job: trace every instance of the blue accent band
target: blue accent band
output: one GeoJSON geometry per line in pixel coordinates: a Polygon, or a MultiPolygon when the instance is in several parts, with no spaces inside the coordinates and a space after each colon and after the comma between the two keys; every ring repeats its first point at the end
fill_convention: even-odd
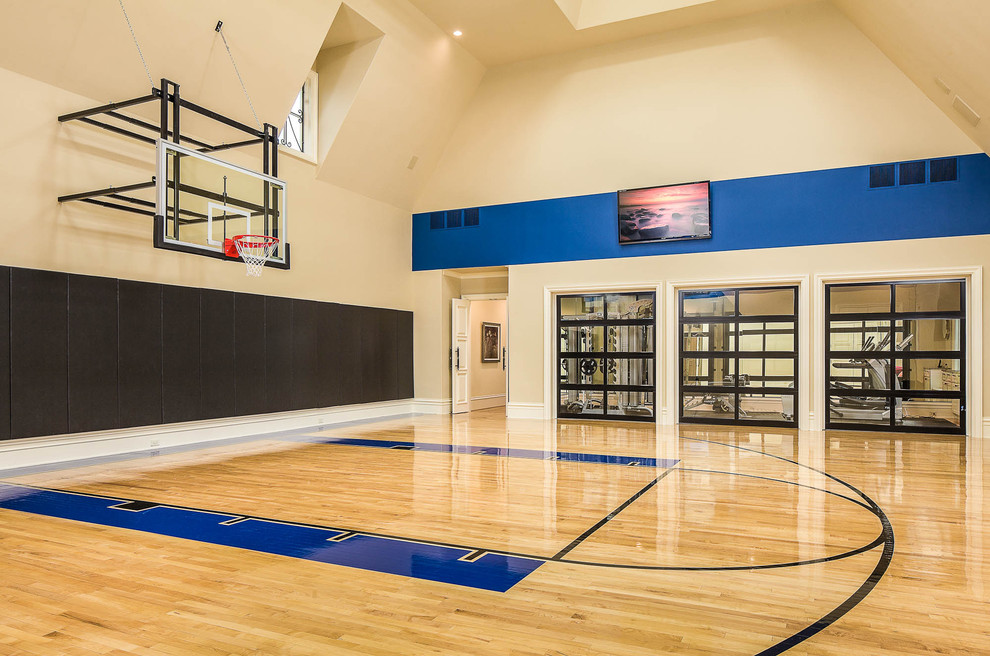
{"type": "Polygon", "coordinates": [[[423,270],[661,255],[986,234],[990,233],[990,157],[983,153],[958,156],[958,180],[869,189],[870,165],[711,182],[712,239],[619,245],[618,236],[617,199],[616,192],[486,206],[479,209],[480,225],[470,229],[430,230],[430,213],[412,215],[413,270],[423,270]]]}
{"type": "Polygon", "coordinates": [[[357,533],[338,542],[328,541],[351,532],[340,529],[315,527],[256,518],[243,519],[237,515],[151,504],[129,504],[137,508],[144,505],[152,506],[141,510],[112,507],[127,504],[125,500],[0,483],[0,508],[174,537],[301,559],[499,592],[505,592],[539,567],[545,561],[487,552],[470,562],[459,560],[472,553],[472,549],[435,545],[357,533]]]}
{"type": "Polygon", "coordinates": [[[395,448],[407,448],[422,451],[476,455],[486,455],[513,458],[622,465],[634,465],[648,467],[670,468],[679,463],[678,459],[661,459],[645,457],[534,450],[502,447],[483,447],[437,443],[366,439],[358,438],[327,438],[319,440],[320,443],[390,449],[395,448]]]}

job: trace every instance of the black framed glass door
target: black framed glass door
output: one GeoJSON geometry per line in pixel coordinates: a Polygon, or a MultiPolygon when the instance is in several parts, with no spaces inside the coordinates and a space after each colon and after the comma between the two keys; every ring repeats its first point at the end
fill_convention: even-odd
{"type": "Polygon", "coordinates": [[[933,281],[871,282],[826,285],[826,332],[825,369],[828,373],[826,396],[826,428],[964,434],[966,425],[965,284],[962,280],[933,281]]]}
{"type": "Polygon", "coordinates": [[[655,421],[655,292],[636,292],[632,293],[585,294],[557,296],[558,418],[589,418],[655,421]]]}
{"type": "Polygon", "coordinates": [[[797,286],[780,287],[738,288],[680,291],[678,299],[679,317],[679,418],[680,422],[796,427],[798,350],[797,337],[797,286]]]}

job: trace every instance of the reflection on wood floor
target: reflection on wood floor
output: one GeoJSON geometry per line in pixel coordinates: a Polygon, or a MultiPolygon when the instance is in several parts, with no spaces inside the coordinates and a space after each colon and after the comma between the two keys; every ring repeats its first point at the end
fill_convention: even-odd
{"type": "Polygon", "coordinates": [[[990,652],[990,534],[982,442],[959,437],[727,428],[559,421],[505,420],[496,409],[454,417],[415,416],[100,465],[4,478],[9,490],[38,487],[345,530],[524,556],[542,563],[505,593],[187,539],[0,507],[0,654],[461,654],[484,655],[697,654],[973,654],[990,652]],[[546,451],[548,459],[336,444],[333,437],[546,451]],[[671,468],[553,460],[555,452],[632,456],[677,461],[671,468]]]}

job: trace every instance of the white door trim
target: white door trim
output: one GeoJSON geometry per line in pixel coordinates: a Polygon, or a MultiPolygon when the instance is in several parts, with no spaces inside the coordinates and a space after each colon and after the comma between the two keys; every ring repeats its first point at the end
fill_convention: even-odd
{"type": "Polygon", "coordinates": [[[470,374],[469,369],[470,357],[470,300],[456,298],[451,300],[451,346],[452,350],[451,367],[451,411],[453,415],[470,411],[470,374]]]}

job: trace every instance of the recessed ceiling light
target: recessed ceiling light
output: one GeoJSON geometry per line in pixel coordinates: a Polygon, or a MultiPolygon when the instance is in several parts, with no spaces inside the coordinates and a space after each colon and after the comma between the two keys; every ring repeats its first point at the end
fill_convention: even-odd
{"type": "Polygon", "coordinates": [[[453,36],[458,37],[462,36],[462,34],[463,34],[461,30],[454,30],[453,32],[453,36]]]}

